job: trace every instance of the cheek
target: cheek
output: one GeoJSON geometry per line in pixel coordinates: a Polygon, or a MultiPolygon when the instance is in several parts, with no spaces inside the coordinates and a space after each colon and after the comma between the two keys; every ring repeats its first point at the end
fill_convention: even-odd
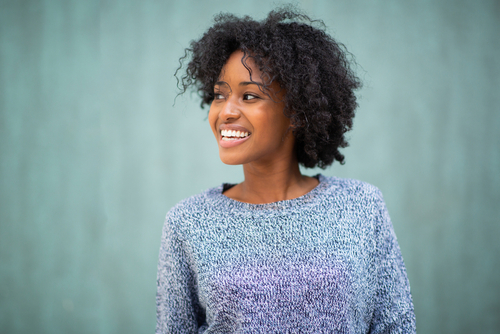
{"type": "Polygon", "coordinates": [[[281,108],[277,108],[274,112],[272,121],[271,121],[274,126],[276,133],[281,133],[282,135],[287,132],[290,126],[290,119],[286,117],[283,113],[283,109],[281,108]]]}

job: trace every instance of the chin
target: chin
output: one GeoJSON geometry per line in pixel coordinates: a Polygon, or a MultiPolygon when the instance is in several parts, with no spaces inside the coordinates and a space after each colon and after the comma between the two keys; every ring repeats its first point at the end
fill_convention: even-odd
{"type": "Polygon", "coordinates": [[[220,160],[225,164],[228,165],[242,165],[248,162],[247,159],[244,158],[246,157],[238,156],[238,154],[224,154],[220,152],[219,153],[220,160]]]}
{"type": "Polygon", "coordinates": [[[241,165],[245,162],[240,161],[242,160],[232,158],[224,157],[220,157],[220,159],[224,164],[229,165],[241,165]]]}

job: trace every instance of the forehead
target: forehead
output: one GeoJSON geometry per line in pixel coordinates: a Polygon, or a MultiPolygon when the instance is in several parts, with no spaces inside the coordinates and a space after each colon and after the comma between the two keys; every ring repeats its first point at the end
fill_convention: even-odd
{"type": "Polygon", "coordinates": [[[259,79],[262,74],[252,57],[250,57],[240,50],[237,50],[231,54],[221,70],[220,74],[218,79],[226,81],[229,80],[238,80],[243,79],[247,81],[259,79]]]}
{"type": "Polygon", "coordinates": [[[277,80],[274,80],[269,73],[264,73],[260,70],[253,57],[240,50],[238,50],[232,53],[224,65],[215,84],[218,85],[227,86],[232,89],[236,86],[246,87],[249,83],[253,83],[257,84],[260,90],[267,94],[271,93],[273,97],[278,96],[282,99],[285,95],[285,91],[277,80]]]}

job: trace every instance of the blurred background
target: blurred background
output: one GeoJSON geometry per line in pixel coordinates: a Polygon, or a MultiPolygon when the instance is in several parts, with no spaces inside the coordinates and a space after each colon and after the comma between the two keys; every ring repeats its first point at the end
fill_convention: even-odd
{"type": "MultiPolygon", "coordinates": [[[[201,110],[195,93],[175,98],[177,91],[174,73],[185,48],[211,25],[213,15],[221,11],[262,18],[280,2],[260,1],[126,0],[114,1],[0,0],[0,333],[154,333],[155,324],[156,265],[164,215],[177,201],[223,182],[242,181],[241,166],[225,166],[219,161],[216,143],[206,120],[208,109],[201,110]]],[[[360,179],[378,186],[384,194],[405,261],[413,295],[419,333],[500,333],[500,48],[500,2],[495,0],[374,1],[358,0],[297,1],[297,5],[307,13],[325,22],[331,35],[347,46],[358,62],[357,72],[364,82],[349,148],[345,148],[346,164],[322,170],[304,170],[309,176],[318,173],[360,179]]]]}

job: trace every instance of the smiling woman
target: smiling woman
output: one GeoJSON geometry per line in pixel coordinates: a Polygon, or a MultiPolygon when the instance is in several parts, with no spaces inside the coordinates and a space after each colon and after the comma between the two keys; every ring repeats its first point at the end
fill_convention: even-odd
{"type": "Polygon", "coordinates": [[[338,149],[347,146],[344,135],[352,126],[356,101],[354,90],[361,85],[350,68],[344,49],[306,16],[285,8],[273,12],[262,22],[226,15],[217,16],[215,25],[187,50],[192,55],[181,82],[184,89],[196,87],[202,97],[202,106],[210,103],[209,122],[218,144],[220,157],[223,163],[243,166],[244,180],[237,185],[224,184],[182,201],[168,212],[163,231],[158,268],[157,307],[157,333],[415,333],[415,319],[406,271],[393,228],[380,191],[373,186],[359,181],[322,176],[310,177],[301,174],[299,165],[326,167],[336,160],[342,163],[345,159],[338,149]]]}
{"type": "Polygon", "coordinates": [[[209,121],[219,145],[220,158],[224,163],[234,165],[239,164],[243,165],[245,176],[245,181],[227,190],[224,195],[234,199],[250,203],[265,203],[297,197],[309,191],[317,185],[318,181],[309,177],[301,176],[294,150],[295,138],[293,134],[290,119],[284,115],[284,103],[283,99],[285,92],[275,80],[272,84],[252,81],[250,73],[259,78],[263,75],[251,57],[246,63],[245,67],[242,62],[248,57],[241,51],[237,50],[231,55],[222,69],[220,76],[214,87],[214,97],[209,114],[209,121]],[[256,185],[255,172],[257,179],[264,180],[265,176],[278,173],[283,171],[294,174],[303,181],[286,189],[287,194],[280,193],[274,194],[270,193],[267,186],[264,193],[260,193],[258,188],[250,192],[248,188],[256,185]]]}
{"type": "MultiPolygon", "coordinates": [[[[284,115],[283,90],[278,95],[279,87],[277,81],[264,90],[262,83],[251,81],[250,72],[241,62],[245,57],[243,52],[238,50],[231,55],[222,70],[218,81],[214,87],[214,99],[211,105],[209,115],[209,121],[215,136],[219,143],[220,158],[224,163],[233,165],[251,163],[265,163],[278,158],[285,153],[288,157],[292,155],[294,139],[290,126],[290,119],[284,115]],[[221,130],[231,130],[229,137],[221,134],[221,130]],[[247,135],[243,137],[236,136],[236,130],[247,135]],[[235,136],[242,139],[234,140],[235,136]],[[236,149],[230,149],[237,146],[240,146],[236,149]]],[[[260,78],[260,71],[251,59],[247,65],[253,74],[260,78]]]]}

